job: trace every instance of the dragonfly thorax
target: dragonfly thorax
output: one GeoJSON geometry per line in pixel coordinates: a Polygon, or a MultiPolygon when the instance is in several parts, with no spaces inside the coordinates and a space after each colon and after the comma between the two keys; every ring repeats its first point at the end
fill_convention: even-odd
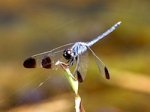
{"type": "Polygon", "coordinates": [[[74,44],[71,49],[72,49],[73,55],[71,56],[76,57],[77,57],[77,56],[82,54],[87,51],[87,44],[83,42],[78,42],[74,44]]]}
{"type": "Polygon", "coordinates": [[[78,56],[82,54],[86,51],[87,51],[87,44],[82,42],[76,42],[71,48],[67,49],[64,50],[63,55],[66,60],[69,60],[74,59],[78,56]]]}

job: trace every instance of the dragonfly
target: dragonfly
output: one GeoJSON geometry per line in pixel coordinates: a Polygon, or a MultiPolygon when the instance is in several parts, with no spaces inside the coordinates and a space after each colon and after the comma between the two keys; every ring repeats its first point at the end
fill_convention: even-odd
{"type": "Polygon", "coordinates": [[[91,48],[91,46],[92,46],[103,38],[105,37],[116,29],[117,29],[119,25],[120,27],[121,21],[119,21],[103,33],[98,36],[94,39],[90,41],[86,42],[79,42],[69,43],[55,48],[49,51],[48,51],[33,55],[28,58],[23,62],[23,66],[26,68],[32,68],[41,67],[47,69],[57,70],[58,69],[57,62],[60,61],[64,62],[69,68],[72,68],[72,66],[74,70],[72,71],[73,73],[73,77],[77,79],[79,82],[83,82],[84,79],[86,75],[86,73],[82,71],[84,71],[86,70],[86,66],[88,66],[83,64],[85,61],[86,63],[86,58],[84,58],[84,56],[87,52],[91,52],[91,53],[94,57],[97,65],[101,73],[106,79],[110,79],[110,75],[108,70],[106,66],[101,60],[95,53],[91,48]]]}

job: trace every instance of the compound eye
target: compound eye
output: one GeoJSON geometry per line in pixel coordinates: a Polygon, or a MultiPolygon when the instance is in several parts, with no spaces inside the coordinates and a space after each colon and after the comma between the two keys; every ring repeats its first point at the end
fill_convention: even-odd
{"type": "Polygon", "coordinates": [[[65,49],[63,53],[64,58],[68,60],[71,59],[72,55],[71,57],[71,50],[69,49],[65,49]]]}

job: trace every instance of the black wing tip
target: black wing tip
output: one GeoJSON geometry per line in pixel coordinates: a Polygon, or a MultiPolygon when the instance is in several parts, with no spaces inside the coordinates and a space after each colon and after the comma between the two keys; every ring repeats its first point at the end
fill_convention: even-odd
{"type": "Polygon", "coordinates": [[[42,64],[41,62],[43,68],[50,69],[51,69],[51,65],[52,67],[51,62],[51,61],[50,57],[46,56],[48,57],[44,57],[42,60],[42,64]]]}
{"type": "Polygon", "coordinates": [[[108,71],[107,67],[104,67],[104,68],[106,79],[110,79],[110,75],[108,71]]]}
{"type": "Polygon", "coordinates": [[[81,74],[77,69],[77,78],[80,83],[84,82],[83,81],[83,79],[81,74]]]}
{"type": "Polygon", "coordinates": [[[35,68],[36,66],[36,60],[32,57],[27,58],[24,62],[23,65],[25,68],[35,68]]]}

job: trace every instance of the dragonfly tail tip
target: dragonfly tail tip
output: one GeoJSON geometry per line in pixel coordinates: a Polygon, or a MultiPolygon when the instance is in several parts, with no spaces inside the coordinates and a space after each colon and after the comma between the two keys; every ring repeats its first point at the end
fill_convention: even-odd
{"type": "Polygon", "coordinates": [[[116,24],[120,25],[122,22],[120,21],[116,24]]]}

